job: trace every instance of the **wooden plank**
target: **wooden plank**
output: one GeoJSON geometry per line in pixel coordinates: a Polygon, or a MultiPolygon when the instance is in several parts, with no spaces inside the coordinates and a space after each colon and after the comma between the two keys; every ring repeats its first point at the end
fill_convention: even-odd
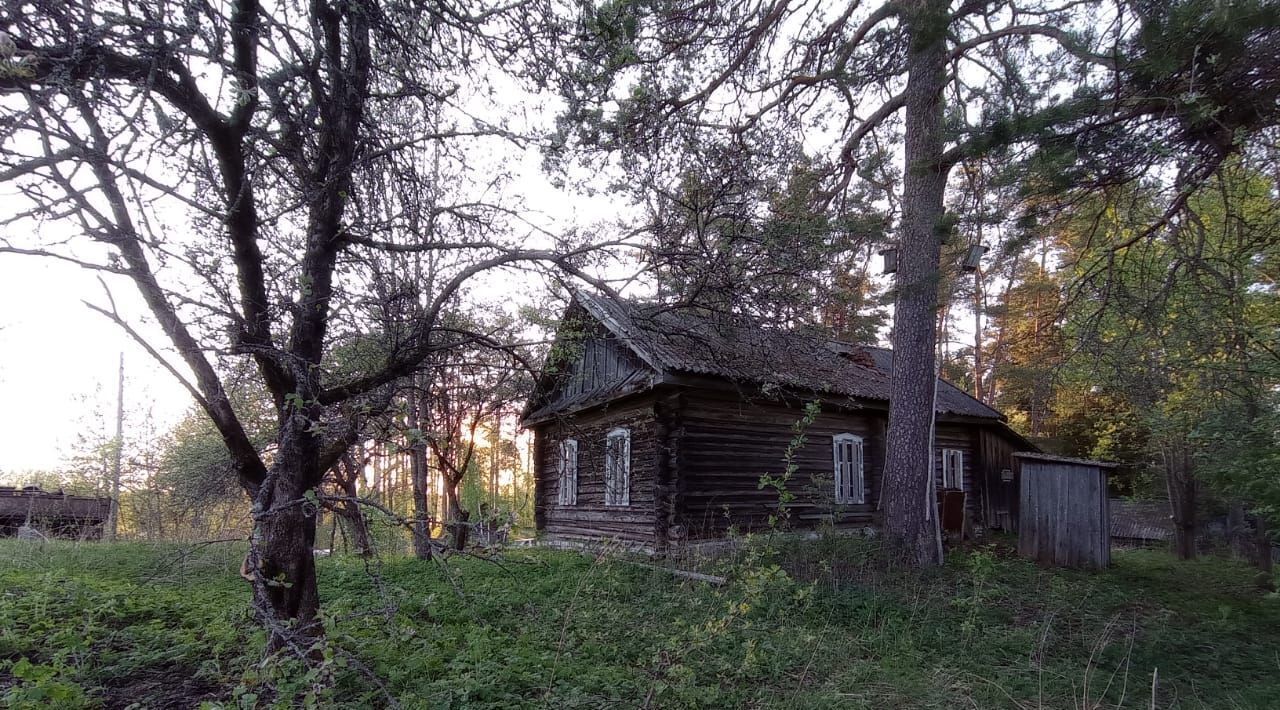
{"type": "Polygon", "coordinates": [[[653,545],[657,539],[656,510],[658,503],[655,488],[658,447],[656,439],[658,428],[654,416],[654,400],[648,398],[621,407],[611,408],[551,420],[536,428],[535,507],[541,511],[539,529],[550,534],[606,539],[615,538],[653,545]],[[629,429],[631,445],[630,506],[604,506],[604,467],[607,433],[617,427],[629,429]],[[555,444],[566,437],[578,440],[578,493],[576,506],[557,505],[559,482],[557,460],[558,448],[555,444]]]}
{"type": "Polygon", "coordinates": [[[721,586],[727,583],[726,577],[705,574],[697,572],[667,567],[646,563],[624,560],[634,565],[641,567],[664,572],[682,578],[708,583],[717,586],[721,586]]]}
{"type": "Polygon", "coordinates": [[[1022,460],[1020,464],[1019,529],[1019,554],[1046,564],[1083,568],[1102,568],[1110,563],[1110,532],[1105,473],[1096,466],[1064,461],[1022,460]]]}

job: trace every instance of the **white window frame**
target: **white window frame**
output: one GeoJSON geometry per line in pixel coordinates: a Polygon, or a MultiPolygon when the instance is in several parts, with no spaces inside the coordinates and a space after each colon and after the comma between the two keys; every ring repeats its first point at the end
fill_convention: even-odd
{"type": "Polygon", "coordinates": [[[630,431],[625,428],[615,428],[608,433],[606,438],[604,484],[604,505],[609,506],[630,506],[629,492],[631,459],[630,454],[630,431]],[[621,454],[621,461],[617,460],[619,450],[621,454]]]}
{"type": "Polygon", "coordinates": [[[577,504],[578,480],[578,442],[574,439],[564,439],[559,446],[558,468],[559,478],[557,502],[562,506],[571,506],[577,504]]]}
{"type": "Polygon", "coordinates": [[[942,474],[942,489],[965,490],[964,471],[964,453],[963,449],[943,448],[941,452],[942,474]]]}
{"type": "Polygon", "coordinates": [[[851,433],[842,433],[833,436],[832,441],[835,503],[842,505],[865,503],[864,441],[862,437],[851,433]]]}

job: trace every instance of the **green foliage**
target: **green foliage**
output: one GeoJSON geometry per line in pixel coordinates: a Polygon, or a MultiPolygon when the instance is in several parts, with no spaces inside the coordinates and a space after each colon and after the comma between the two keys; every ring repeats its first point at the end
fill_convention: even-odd
{"type": "Polygon", "coordinates": [[[1246,68],[1256,64],[1256,49],[1262,45],[1263,31],[1280,27],[1280,7],[1268,0],[1178,0],[1148,4],[1142,27],[1134,42],[1135,61],[1129,69],[1134,84],[1152,95],[1166,97],[1170,113],[1178,114],[1187,138],[1211,141],[1225,139],[1233,143],[1245,130],[1254,130],[1275,120],[1277,109],[1275,87],[1258,82],[1246,68]]]}
{"type": "Polygon", "coordinates": [[[1240,161],[1227,166],[1207,187],[1191,196],[1178,224],[1147,239],[1138,239],[1155,211],[1152,195],[1138,189],[1083,209],[1061,234],[1074,272],[1065,277],[1079,285],[1063,326],[1069,341],[1080,344],[1063,369],[1057,404],[1064,431],[1082,453],[1123,461],[1160,476],[1156,464],[1176,450],[1190,450],[1198,476],[1212,483],[1221,495],[1273,510],[1278,502],[1269,463],[1277,454],[1274,430],[1268,428],[1276,404],[1267,394],[1280,380],[1275,322],[1280,304],[1271,274],[1280,256],[1280,217],[1269,180],[1240,161]]]}
{"type": "Polygon", "coordinates": [[[1229,492],[1233,497],[1252,502],[1251,511],[1269,519],[1273,529],[1280,528],[1280,448],[1280,399],[1273,393],[1263,398],[1257,411],[1249,412],[1236,408],[1222,407],[1208,414],[1192,434],[1200,453],[1196,462],[1198,470],[1206,481],[1219,490],[1229,492]]]}
{"type": "Polygon", "coordinates": [[[1160,668],[1157,706],[1267,708],[1280,691],[1274,671],[1274,650],[1280,643],[1280,604],[1257,591],[1248,568],[1217,558],[1181,563],[1158,551],[1119,552],[1114,568],[1097,574],[1041,569],[1010,556],[1002,544],[952,554],[943,569],[920,573],[885,564],[873,540],[826,535],[816,540],[786,543],[751,537],[709,570],[730,578],[722,588],[688,581],[622,560],[540,550],[512,553],[499,563],[456,557],[442,563],[390,557],[371,569],[356,559],[320,559],[321,592],[327,605],[325,660],[310,670],[280,659],[261,663],[263,635],[247,613],[248,589],[236,572],[243,547],[0,543],[0,677],[14,676],[0,696],[11,707],[186,706],[229,708],[386,706],[388,692],[409,708],[596,707],[611,705],[693,708],[750,707],[1148,707],[1151,668],[1160,668]]]}
{"type": "Polygon", "coordinates": [[[715,313],[746,314],[778,326],[815,328],[827,335],[862,342],[876,342],[878,329],[886,320],[879,287],[868,273],[870,248],[884,241],[889,218],[868,195],[850,195],[839,210],[826,209],[819,162],[798,154],[786,168],[769,167],[736,143],[710,140],[697,146],[697,159],[671,178],[672,185],[660,188],[654,210],[662,216],[653,225],[652,261],[660,300],[703,307],[715,313]]]}
{"type": "Polygon", "coordinates": [[[992,601],[991,579],[996,571],[996,558],[991,550],[979,550],[970,554],[965,561],[967,566],[971,582],[971,593],[966,595],[956,595],[951,604],[964,613],[964,618],[960,625],[962,632],[970,637],[980,631],[979,620],[982,609],[992,601]]]}
{"type": "Polygon", "coordinates": [[[787,485],[799,467],[794,461],[795,454],[803,448],[807,439],[806,432],[821,412],[820,401],[816,400],[806,403],[801,418],[792,424],[792,437],[784,451],[783,459],[784,465],[783,471],[778,477],[767,473],[761,475],[757,489],[771,488],[778,493],[777,513],[770,516],[769,521],[771,529],[785,529],[789,527],[791,513],[789,505],[796,499],[795,493],[791,492],[787,485]]]}
{"type": "Polygon", "coordinates": [[[55,706],[61,708],[77,708],[89,706],[84,689],[74,683],[63,680],[67,672],[66,666],[32,664],[25,656],[14,662],[0,662],[0,667],[12,676],[14,683],[0,698],[4,700],[5,706],[17,710],[55,706]]]}
{"type": "Polygon", "coordinates": [[[94,707],[104,703],[121,707],[140,700],[158,706],[175,695],[186,704],[212,691],[222,692],[229,678],[254,662],[253,657],[262,647],[247,609],[247,587],[236,575],[244,550],[238,547],[184,549],[176,545],[42,543],[30,546],[7,541],[0,548],[0,627],[0,657],[19,682],[8,690],[4,700],[14,707],[94,707]]]}

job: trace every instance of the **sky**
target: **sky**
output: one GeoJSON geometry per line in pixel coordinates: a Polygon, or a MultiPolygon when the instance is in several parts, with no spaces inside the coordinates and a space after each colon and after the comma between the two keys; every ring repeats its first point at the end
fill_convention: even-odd
{"type": "MultiPolygon", "coordinates": [[[[194,403],[184,388],[118,326],[84,304],[86,300],[101,306],[109,303],[97,275],[75,265],[39,257],[0,253],[0,483],[21,485],[27,470],[56,470],[73,452],[81,432],[109,438],[113,433],[119,358],[123,352],[126,372],[126,421],[138,422],[140,417],[149,416],[156,431],[169,430],[194,403]]],[[[530,220],[556,230],[608,222],[625,210],[618,198],[600,194],[589,196],[567,193],[552,186],[540,172],[541,156],[535,151],[505,154],[506,167],[518,175],[512,189],[524,195],[530,220]]],[[[116,277],[108,283],[119,310],[156,345],[168,342],[146,319],[145,308],[129,281],[116,277]]],[[[509,275],[489,287],[507,290],[509,275]]],[[[509,292],[522,293],[533,284],[525,284],[509,292]]],[[[55,233],[60,227],[46,223],[43,228],[55,233]]]]}
{"type": "MultiPolygon", "coordinates": [[[[160,432],[172,425],[192,404],[188,393],[121,330],[81,301],[106,302],[96,276],[75,266],[39,258],[0,254],[0,477],[13,481],[23,470],[56,468],[70,453],[78,434],[88,427],[105,427],[112,417],[95,417],[93,413],[114,411],[116,369],[120,353],[125,353],[127,383],[125,409],[147,408],[160,432]]],[[[590,226],[626,216],[621,198],[600,194],[591,197],[563,192],[551,186],[541,172],[541,157],[535,149],[520,153],[507,144],[498,151],[499,169],[513,172],[512,189],[525,195],[524,203],[538,212],[531,218],[552,231],[571,228],[600,229],[590,226]]],[[[486,115],[496,101],[518,114],[512,118],[517,124],[546,124],[555,115],[557,102],[524,94],[497,74],[487,84],[495,93],[476,92],[474,106],[466,105],[470,115],[486,115]]],[[[132,322],[145,312],[130,284],[114,284],[113,296],[132,322]]],[[[41,227],[56,236],[67,228],[47,222],[41,227]]],[[[808,142],[825,143],[829,137],[818,132],[807,136],[808,142]]],[[[165,342],[153,329],[143,327],[151,342],[165,342]]],[[[0,194],[0,208],[14,197],[0,194]]],[[[27,235],[10,235],[0,228],[0,239],[27,235]]]]}
{"type": "MultiPolygon", "coordinates": [[[[148,357],[121,329],[83,304],[84,298],[104,303],[102,288],[92,276],[75,266],[40,258],[0,254],[0,475],[11,478],[25,469],[55,468],[74,444],[79,430],[92,424],[94,406],[113,413],[119,358],[124,353],[127,385],[126,409],[148,406],[159,422],[174,422],[192,402],[184,389],[148,357]]],[[[114,293],[122,307],[136,308],[133,297],[121,288],[114,293]]]]}
{"type": "MultiPolygon", "coordinates": [[[[0,253],[0,483],[21,484],[27,470],[57,470],[72,454],[81,434],[105,438],[113,435],[119,356],[124,355],[126,375],[125,403],[126,421],[152,417],[151,430],[164,432],[194,405],[188,391],[119,327],[84,304],[85,299],[103,307],[109,302],[97,274],[72,264],[39,257],[0,253]]],[[[569,194],[551,185],[542,172],[542,156],[535,146],[522,150],[504,141],[497,149],[481,146],[467,161],[513,177],[505,197],[523,197],[525,220],[554,232],[615,220],[624,209],[616,197],[569,194]]],[[[494,118],[497,104],[509,126],[549,125],[559,105],[543,97],[537,101],[500,73],[494,73],[472,93],[461,92],[465,115],[494,118]]],[[[0,242],[21,246],[54,243],[72,244],[76,257],[101,263],[103,253],[79,234],[71,221],[25,220],[23,228],[36,228],[36,239],[11,225],[0,227],[0,242]]],[[[147,324],[147,310],[128,279],[108,276],[111,295],[123,315],[152,343],[163,347],[168,341],[153,324],[147,324]]],[[[528,282],[512,286],[509,279],[481,279],[478,287],[523,294],[540,283],[531,274],[528,282]]],[[[9,184],[0,189],[0,212],[22,209],[22,198],[9,184]]],[[[182,215],[163,218],[167,227],[186,222],[182,215]]],[[[39,154],[38,146],[19,143],[21,153],[39,154]]],[[[181,361],[171,352],[170,362],[181,361]]],[[[216,93],[219,84],[206,87],[216,93]]]]}

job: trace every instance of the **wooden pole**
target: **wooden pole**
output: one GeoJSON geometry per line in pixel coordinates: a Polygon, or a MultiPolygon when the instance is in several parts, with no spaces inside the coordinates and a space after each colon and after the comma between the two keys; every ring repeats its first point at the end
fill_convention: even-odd
{"type": "Polygon", "coordinates": [[[119,523],[119,502],[121,482],[123,443],[123,429],[124,407],[123,403],[124,381],[124,360],[122,352],[119,357],[117,397],[117,404],[115,434],[112,444],[113,449],[111,501],[109,511],[109,518],[105,533],[108,541],[113,541],[117,538],[119,523]]]}
{"type": "Polygon", "coordinates": [[[492,509],[496,514],[499,504],[499,462],[498,451],[500,443],[501,413],[495,413],[490,439],[490,480],[492,503],[492,509]]]}

